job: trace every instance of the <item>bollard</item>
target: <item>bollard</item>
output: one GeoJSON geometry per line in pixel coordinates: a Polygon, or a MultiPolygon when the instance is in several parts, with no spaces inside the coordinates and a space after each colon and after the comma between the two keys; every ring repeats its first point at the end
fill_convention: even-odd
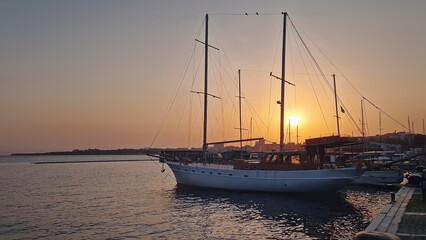
{"type": "Polygon", "coordinates": [[[395,193],[391,193],[391,202],[395,202],[395,193]]]}

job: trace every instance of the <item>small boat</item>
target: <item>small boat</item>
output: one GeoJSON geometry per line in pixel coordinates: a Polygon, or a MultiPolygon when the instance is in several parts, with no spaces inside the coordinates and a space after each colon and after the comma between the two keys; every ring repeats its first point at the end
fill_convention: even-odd
{"type": "Polygon", "coordinates": [[[357,184],[364,185],[362,184],[371,185],[383,185],[394,184],[398,184],[402,182],[404,177],[402,171],[396,170],[387,170],[373,171],[367,170],[369,171],[365,171],[361,177],[353,181],[352,184],[357,184]]]}
{"type": "MultiPolygon", "coordinates": [[[[205,39],[203,43],[205,47],[205,60],[204,99],[204,119],[202,151],[162,151],[159,156],[160,160],[169,166],[173,173],[177,183],[191,186],[242,191],[292,192],[335,192],[357,179],[363,172],[360,166],[356,167],[325,167],[316,157],[306,156],[306,152],[298,151],[284,151],[284,84],[292,84],[285,80],[285,48],[287,13],[283,11],[283,38],[282,71],[281,77],[273,76],[281,80],[281,101],[277,102],[281,105],[280,132],[280,149],[276,152],[264,153],[262,157],[255,159],[224,159],[220,154],[208,153],[208,145],[217,143],[207,143],[207,106],[208,96],[212,96],[207,92],[208,80],[207,68],[208,64],[208,50],[210,46],[208,42],[208,26],[209,14],[205,18],[205,39]]],[[[257,139],[241,139],[240,133],[240,140],[221,142],[221,144],[232,142],[252,141],[257,139]]]]}

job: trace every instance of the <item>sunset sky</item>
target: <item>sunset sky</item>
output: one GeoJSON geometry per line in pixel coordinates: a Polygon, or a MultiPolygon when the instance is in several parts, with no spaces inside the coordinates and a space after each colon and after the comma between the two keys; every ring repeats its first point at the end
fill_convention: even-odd
{"type": "MultiPolygon", "coordinates": [[[[204,18],[206,13],[210,13],[210,43],[221,50],[211,50],[209,92],[223,99],[209,98],[209,141],[238,139],[237,92],[237,70],[242,68],[243,112],[243,128],[249,128],[251,117],[253,137],[264,137],[271,141],[279,142],[279,107],[276,103],[279,98],[279,80],[269,77],[269,71],[280,76],[282,15],[267,15],[273,13],[288,12],[331,84],[331,74],[336,73],[338,94],[355,120],[359,122],[361,97],[344,78],[344,76],[366,97],[403,124],[407,125],[407,115],[413,121],[415,133],[422,133],[422,119],[426,118],[426,0],[367,0],[253,1],[233,0],[203,1],[196,0],[108,1],[2,0],[0,4],[0,155],[16,152],[39,152],[94,148],[108,149],[154,147],[200,147],[202,142],[202,96],[189,91],[203,91],[203,46],[194,41],[195,37],[204,42],[204,18]],[[261,15],[244,16],[219,14],[256,13],[261,15]],[[161,127],[166,111],[168,116],[161,127]],[[173,97],[173,106],[167,111],[173,97]]],[[[298,114],[300,142],[306,138],[336,134],[333,96],[302,48],[293,29],[288,26],[287,80],[296,83],[296,88],[287,85],[286,116],[298,114]]],[[[378,111],[366,103],[369,136],[378,133],[378,111]]],[[[382,132],[404,131],[403,127],[382,114],[382,132]]],[[[360,135],[342,112],[342,135],[360,135]]]]}

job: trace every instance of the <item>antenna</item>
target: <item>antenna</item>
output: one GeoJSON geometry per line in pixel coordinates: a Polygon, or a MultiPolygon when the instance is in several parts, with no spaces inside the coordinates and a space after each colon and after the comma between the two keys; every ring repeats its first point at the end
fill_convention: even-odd
{"type": "Polygon", "coordinates": [[[335,103],[336,118],[337,122],[337,126],[338,136],[340,136],[340,132],[339,119],[338,111],[337,98],[337,92],[336,85],[335,74],[333,74],[332,77],[333,77],[334,87],[335,103]]]}

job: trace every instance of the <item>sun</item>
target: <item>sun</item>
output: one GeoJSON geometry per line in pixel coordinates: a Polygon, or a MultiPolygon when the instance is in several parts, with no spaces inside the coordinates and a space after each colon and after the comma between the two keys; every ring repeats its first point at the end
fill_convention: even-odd
{"type": "Polygon", "coordinates": [[[289,120],[291,125],[294,126],[298,125],[299,124],[301,120],[300,119],[297,115],[291,115],[288,117],[288,121],[289,120]]]}

